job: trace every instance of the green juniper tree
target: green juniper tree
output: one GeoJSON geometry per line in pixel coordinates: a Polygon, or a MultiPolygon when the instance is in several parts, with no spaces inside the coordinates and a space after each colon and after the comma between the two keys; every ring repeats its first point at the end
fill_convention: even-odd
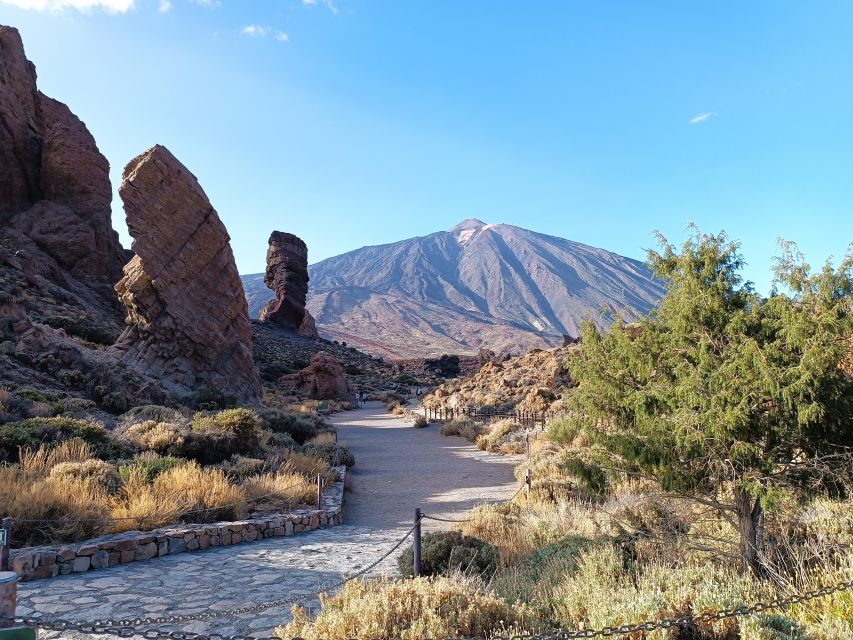
{"type": "Polygon", "coordinates": [[[848,471],[853,440],[853,381],[841,365],[850,348],[849,339],[853,330],[853,254],[849,253],[835,270],[829,263],[814,274],[791,244],[782,243],[782,257],[777,259],[774,290],[768,298],[759,297],[738,274],[744,264],[737,245],[724,235],[702,235],[697,230],[679,251],[660,236],[662,252],[649,251],[649,264],[670,287],[657,312],[638,324],[617,323],[605,333],[588,324],[582,332],[583,351],[571,364],[573,378],[580,384],[572,399],[574,429],[585,429],[594,447],[608,464],[653,478],[666,490],[685,495],[717,509],[739,532],[744,565],[762,574],[764,506],[780,488],[795,489],[803,495],[840,490],[836,474],[848,471]]]}

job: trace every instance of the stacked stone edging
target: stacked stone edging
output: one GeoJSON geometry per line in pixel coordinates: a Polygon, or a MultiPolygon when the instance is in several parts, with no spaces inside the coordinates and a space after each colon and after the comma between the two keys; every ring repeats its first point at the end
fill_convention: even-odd
{"type": "Polygon", "coordinates": [[[323,527],[341,524],[346,466],[336,467],[339,480],[323,494],[323,508],[295,510],[290,512],[257,514],[240,521],[197,524],[181,524],[146,532],[132,531],[105,536],[73,544],[23,548],[10,551],[10,568],[23,580],[41,579],[107,568],[113,566],[186,552],[203,551],[212,548],[290,535],[323,527]]]}

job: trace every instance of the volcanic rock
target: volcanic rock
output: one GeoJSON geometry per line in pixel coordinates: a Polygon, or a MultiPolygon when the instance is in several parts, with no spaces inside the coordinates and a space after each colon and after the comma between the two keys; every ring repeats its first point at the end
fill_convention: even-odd
{"type": "Polygon", "coordinates": [[[312,358],[309,367],[295,373],[282,376],[279,381],[279,386],[282,391],[308,396],[319,400],[348,399],[352,398],[352,391],[345,378],[343,368],[338,360],[327,352],[321,351],[312,358]]]}
{"type": "Polygon", "coordinates": [[[166,388],[177,395],[186,395],[201,386],[208,385],[243,402],[254,402],[260,398],[261,390],[257,369],[252,357],[250,328],[245,297],[230,246],[228,233],[195,177],[164,147],[157,145],[132,160],[125,168],[119,192],[124,204],[135,256],[124,268],[124,276],[115,288],[127,311],[127,328],[116,345],[122,360],[161,380],[166,388]]]}
{"type": "Polygon", "coordinates": [[[318,338],[320,337],[317,329],[315,319],[306,308],[306,310],[302,323],[298,330],[299,335],[311,338],[318,338]]]}
{"type": "Polygon", "coordinates": [[[274,231],[269,238],[269,246],[267,254],[267,267],[263,282],[276,293],[276,298],[268,302],[259,314],[260,319],[268,321],[291,331],[297,331],[301,328],[305,315],[305,307],[309,281],[307,255],[307,246],[301,239],[292,234],[274,231]]]}
{"type": "Polygon", "coordinates": [[[37,89],[35,67],[26,57],[18,30],[0,25],[0,123],[0,220],[3,224],[2,234],[11,246],[26,249],[33,267],[38,273],[87,301],[108,306],[116,312],[119,307],[112,288],[119,278],[126,256],[111,225],[109,165],[86,126],[63,104],[44,95],[37,89]]]}

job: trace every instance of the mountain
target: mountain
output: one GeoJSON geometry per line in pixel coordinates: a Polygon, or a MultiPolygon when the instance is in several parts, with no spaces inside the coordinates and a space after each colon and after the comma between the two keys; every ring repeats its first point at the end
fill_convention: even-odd
{"type": "MultiPolygon", "coordinates": [[[[516,353],[535,347],[550,347],[561,343],[563,334],[578,335],[581,324],[589,318],[602,327],[611,324],[614,312],[628,318],[649,312],[664,294],[664,287],[642,262],[572,241],[504,224],[489,224],[471,218],[449,230],[385,245],[365,247],[318,263],[309,268],[310,279],[308,305],[323,336],[344,341],[370,352],[393,357],[426,357],[444,353],[474,353],[481,347],[516,353]]],[[[273,294],[263,285],[263,274],[243,276],[252,317],[273,294]]]]}

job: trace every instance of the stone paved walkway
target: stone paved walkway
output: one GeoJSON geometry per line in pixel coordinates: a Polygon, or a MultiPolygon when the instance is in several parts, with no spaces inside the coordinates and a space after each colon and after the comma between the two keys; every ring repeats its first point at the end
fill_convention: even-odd
{"type": "MultiPolygon", "coordinates": [[[[351,477],[352,490],[346,497],[344,525],[295,536],[171,556],[88,573],[20,584],[18,614],[89,621],[106,618],[123,619],[236,608],[312,592],[368,565],[394,545],[411,526],[415,506],[440,517],[458,517],[478,503],[508,498],[517,489],[512,470],[518,459],[485,454],[460,438],[441,437],[436,426],[416,430],[375,403],[369,403],[366,408],[334,416],[341,442],[353,452],[357,461],[351,477]]],[[[245,634],[269,638],[274,628],[291,618],[287,607],[239,617],[187,623],[161,628],[199,633],[245,634]]],[[[369,575],[393,575],[396,571],[396,553],[372,571],[369,575]]],[[[79,633],[40,631],[40,638],[79,640],[90,637],[79,633]]],[[[424,524],[426,530],[446,528],[446,524],[431,521],[424,524]]],[[[320,607],[316,597],[302,603],[312,608],[320,607]]]]}

